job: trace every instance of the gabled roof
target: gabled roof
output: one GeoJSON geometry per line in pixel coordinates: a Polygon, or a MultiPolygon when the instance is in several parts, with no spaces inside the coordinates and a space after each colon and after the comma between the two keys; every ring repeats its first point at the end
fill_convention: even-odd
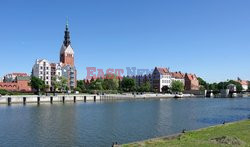
{"type": "Polygon", "coordinates": [[[180,72],[171,72],[171,76],[176,79],[184,79],[185,76],[186,75],[180,72]]]}
{"type": "Polygon", "coordinates": [[[156,68],[159,72],[161,75],[165,75],[170,74],[168,69],[167,68],[157,67],[156,68]]]}
{"type": "Polygon", "coordinates": [[[190,80],[198,80],[196,75],[194,74],[186,74],[186,77],[190,80]]]}

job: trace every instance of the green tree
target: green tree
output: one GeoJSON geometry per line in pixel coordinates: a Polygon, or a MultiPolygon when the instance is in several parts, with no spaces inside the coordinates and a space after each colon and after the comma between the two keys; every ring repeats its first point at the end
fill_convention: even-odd
{"type": "Polygon", "coordinates": [[[135,88],[135,84],[136,86],[135,80],[130,78],[125,77],[125,78],[122,79],[121,86],[123,91],[130,92],[134,90],[135,88]]]}
{"type": "Polygon", "coordinates": [[[52,87],[53,87],[53,91],[56,92],[60,87],[60,82],[61,81],[57,80],[57,77],[53,77],[51,81],[52,87]]]}
{"type": "Polygon", "coordinates": [[[103,86],[102,88],[103,83],[103,79],[96,79],[96,80],[91,82],[89,86],[89,89],[92,90],[103,90],[103,86]]]}
{"type": "Polygon", "coordinates": [[[143,83],[141,87],[140,86],[141,92],[150,92],[151,86],[150,82],[149,81],[145,81],[147,82],[143,83]]]}
{"type": "Polygon", "coordinates": [[[104,90],[117,90],[119,87],[119,80],[115,78],[109,78],[111,79],[107,78],[109,79],[104,79],[103,81],[103,85],[102,85],[104,90]]]}
{"type": "Polygon", "coordinates": [[[43,92],[46,87],[45,86],[45,82],[39,78],[32,76],[31,79],[30,86],[37,91],[35,92],[38,93],[41,91],[42,90],[43,92]]]}
{"type": "Polygon", "coordinates": [[[242,85],[238,82],[233,80],[229,80],[231,81],[228,81],[228,85],[231,84],[237,85],[236,86],[237,91],[242,91],[243,89],[242,85]]]}
{"type": "Polygon", "coordinates": [[[201,89],[204,90],[209,88],[209,84],[204,80],[201,78],[199,77],[197,78],[199,82],[199,85],[201,85],[201,89]]]}
{"type": "Polygon", "coordinates": [[[171,84],[171,90],[174,92],[183,92],[184,90],[184,84],[180,81],[173,81],[171,84]]]}
{"type": "Polygon", "coordinates": [[[218,88],[218,84],[216,83],[211,83],[213,84],[209,84],[209,89],[208,87],[209,90],[218,91],[219,89],[218,88]]]}
{"type": "Polygon", "coordinates": [[[63,76],[59,78],[59,82],[60,80],[59,85],[59,89],[62,91],[67,91],[69,89],[68,84],[68,80],[64,77],[63,76]]]}
{"type": "Polygon", "coordinates": [[[82,80],[78,80],[77,83],[77,91],[82,92],[86,92],[86,86],[84,81],[82,80]]]}

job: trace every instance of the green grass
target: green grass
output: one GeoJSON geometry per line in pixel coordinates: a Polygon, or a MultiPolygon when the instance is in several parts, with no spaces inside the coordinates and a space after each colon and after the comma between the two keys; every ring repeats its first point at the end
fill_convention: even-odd
{"type": "Polygon", "coordinates": [[[191,131],[181,135],[181,136],[174,139],[161,138],[148,140],[140,142],[122,145],[124,147],[142,147],[140,146],[147,147],[167,147],[165,146],[177,147],[181,146],[182,147],[215,147],[239,146],[250,147],[250,120],[246,120],[242,121],[233,123],[229,123],[224,125],[215,126],[198,130],[194,131],[191,131]]]}

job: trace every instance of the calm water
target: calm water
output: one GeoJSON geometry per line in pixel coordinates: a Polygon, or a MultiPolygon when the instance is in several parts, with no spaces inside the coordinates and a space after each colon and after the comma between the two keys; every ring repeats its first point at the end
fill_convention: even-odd
{"type": "Polygon", "coordinates": [[[39,106],[35,104],[19,105],[14,105],[8,106],[4,105],[0,105],[0,142],[1,146],[85,146],[111,146],[112,142],[125,143],[178,133],[184,128],[188,130],[194,129],[222,123],[224,121],[235,121],[250,118],[250,98],[243,98],[239,99],[188,99],[148,100],[141,100],[102,102],[72,103],[60,104],[62,103],[52,104],[42,104],[39,106]]]}

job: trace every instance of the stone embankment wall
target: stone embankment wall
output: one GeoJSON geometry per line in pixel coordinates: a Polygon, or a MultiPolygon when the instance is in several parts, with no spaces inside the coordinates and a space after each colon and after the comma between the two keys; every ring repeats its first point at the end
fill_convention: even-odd
{"type": "MultiPolygon", "coordinates": [[[[89,101],[97,101],[106,100],[133,99],[143,99],[162,98],[172,98],[176,95],[166,94],[143,94],[139,95],[125,94],[119,94],[99,95],[86,95],[83,94],[79,95],[67,95],[49,96],[31,95],[11,96],[1,96],[0,99],[0,104],[5,104],[24,103],[22,104],[29,103],[40,103],[47,102],[51,103],[56,102],[66,102],[89,101]]],[[[187,94],[186,94],[182,96],[185,97],[193,97],[193,95],[187,94]]]]}

